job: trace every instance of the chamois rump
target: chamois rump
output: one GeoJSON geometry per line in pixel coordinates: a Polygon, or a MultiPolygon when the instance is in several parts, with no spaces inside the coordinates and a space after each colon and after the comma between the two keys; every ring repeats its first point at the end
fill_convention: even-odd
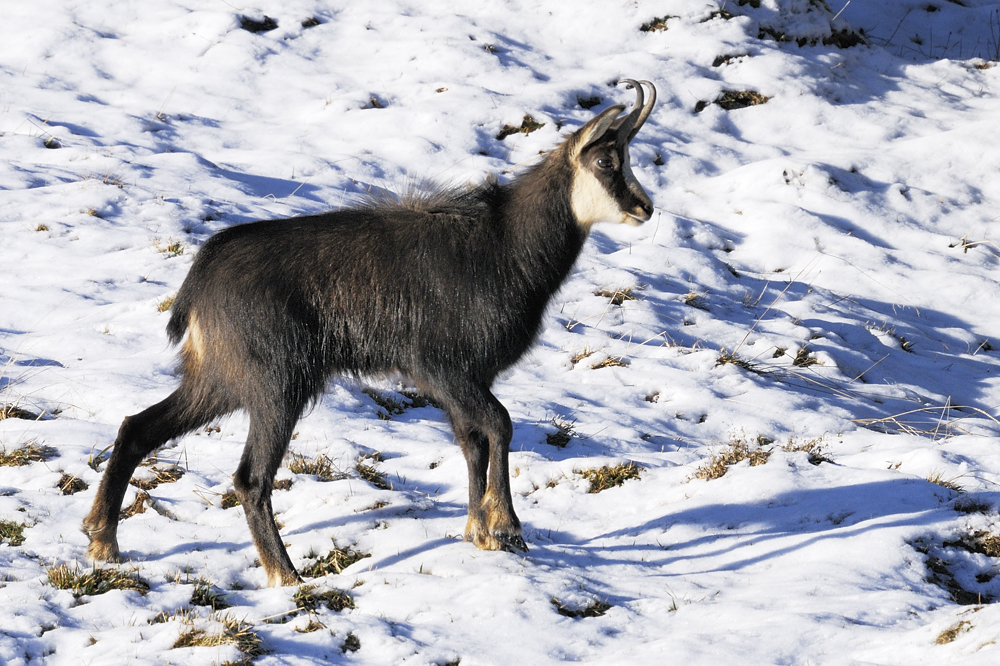
{"type": "Polygon", "coordinates": [[[651,82],[625,80],[636,92],[635,106],[626,116],[623,105],[610,106],[560,143],[545,158],[505,185],[494,179],[465,190],[441,190],[392,203],[374,202],[323,214],[242,224],[219,232],[203,245],[174,301],[167,331],[173,344],[182,342],[179,388],[161,402],[123,420],[91,511],[82,524],[90,540],[88,554],[93,560],[118,561],[118,515],[128,483],[139,461],[159,446],[236,410],[249,413],[249,435],[233,481],[270,586],[300,582],[275,525],[271,502],[272,485],[297,421],[333,375],[375,376],[400,373],[443,406],[466,458],[469,478],[469,504],[465,539],[484,550],[527,551],[509,491],[508,454],[513,427],[507,411],[489,390],[498,374],[519,360],[537,336],[547,303],[568,275],[594,223],[604,221],[639,225],[650,218],[654,206],[629,167],[629,144],[651,112],[657,94],[651,82]]]}

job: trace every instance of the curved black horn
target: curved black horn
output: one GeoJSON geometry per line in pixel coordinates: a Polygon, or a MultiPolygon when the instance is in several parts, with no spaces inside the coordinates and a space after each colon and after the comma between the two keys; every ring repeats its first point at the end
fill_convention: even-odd
{"type": "Polygon", "coordinates": [[[618,137],[618,141],[624,143],[628,143],[638,128],[637,124],[644,109],[644,94],[642,85],[638,81],[631,79],[622,79],[618,83],[626,83],[630,87],[635,89],[637,97],[635,104],[631,112],[627,116],[623,118],[621,124],[616,128],[619,132],[618,137]]]}
{"type": "MultiPolygon", "coordinates": [[[[642,80],[637,83],[648,86],[649,90],[649,96],[642,108],[634,125],[628,135],[627,142],[631,142],[634,137],[645,122],[650,114],[656,101],[657,95],[655,87],[650,81],[642,80]]],[[[640,94],[636,104],[638,107],[641,103],[642,96],[640,94]]]]}

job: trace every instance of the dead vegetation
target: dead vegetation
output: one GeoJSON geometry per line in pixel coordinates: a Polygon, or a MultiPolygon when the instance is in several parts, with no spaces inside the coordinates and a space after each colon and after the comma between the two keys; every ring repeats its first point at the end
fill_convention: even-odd
{"type": "Polygon", "coordinates": [[[225,600],[230,596],[212,585],[210,581],[204,578],[201,578],[195,582],[195,587],[190,600],[190,605],[209,607],[214,611],[224,610],[232,606],[225,600]]]}
{"type": "Polygon", "coordinates": [[[224,509],[234,508],[241,505],[241,503],[234,489],[230,489],[221,495],[221,507],[224,509]]]}
{"type": "Polygon", "coordinates": [[[988,584],[995,578],[1000,567],[1000,536],[984,530],[960,533],[956,538],[936,544],[928,538],[912,543],[916,551],[926,556],[926,566],[929,572],[927,580],[946,591],[954,603],[962,605],[980,605],[996,601],[995,597],[983,591],[968,589],[959,582],[953,570],[957,565],[966,569],[971,566],[976,567],[974,579],[979,584],[988,584]],[[956,550],[989,558],[984,562],[980,560],[970,560],[967,555],[957,554],[956,550]]]}
{"type": "Polygon", "coordinates": [[[64,472],[60,478],[57,485],[62,495],[72,495],[78,492],[84,491],[88,489],[89,485],[84,481],[78,477],[64,472]]]}
{"type": "Polygon", "coordinates": [[[388,480],[386,474],[377,469],[376,464],[385,460],[380,452],[373,453],[362,455],[355,464],[355,470],[361,478],[377,488],[383,490],[392,490],[393,486],[388,480]],[[367,462],[369,459],[371,463],[367,462]]]}
{"type": "Polygon", "coordinates": [[[143,464],[149,471],[150,477],[146,478],[140,478],[134,477],[130,480],[130,484],[142,490],[147,491],[154,489],[160,484],[177,482],[184,475],[185,470],[179,466],[173,465],[165,467],[156,466],[155,464],[143,464]]]}
{"type": "Polygon", "coordinates": [[[752,443],[742,436],[732,436],[728,445],[711,456],[710,460],[699,467],[695,473],[695,478],[707,480],[718,479],[725,475],[729,467],[744,461],[749,461],[750,466],[756,466],[766,463],[771,454],[771,449],[763,449],[760,438],[752,443]]]}
{"type": "Polygon", "coordinates": [[[380,420],[390,420],[394,416],[402,414],[408,409],[421,408],[429,405],[438,407],[432,398],[422,395],[414,388],[403,388],[391,393],[367,387],[362,389],[363,393],[372,399],[381,409],[377,415],[380,420]]]}
{"type": "Polygon", "coordinates": [[[163,299],[157,303],[157,311],[161,313],[169,311],[173,304],[176,296],[168,296],[163,299]]]}
{"type": "Polygon", "coordinates": [[[13,404],[6,404],[0,405],[0,420],[12,418],[26,420],[38,420],[42,418],[41,414],[37,414],[13,404]]]}
{"type": "Polygon", "coordinates": [[[571,618],[589,618],[602,616],[613,607],[612,605],[600,600],[595,600],[583,607],[573,608],[559,601],[557,598],[553,597],[551,603],[559,614],[571,618]]]}
{"type": "Polygon", "coordinates": [[[291,452],[286,457],[285,466],[291,473],[315,476],[320,482],[327,482],[345,479],[350,475],[340,469],[333,459],[324,454],[311,457],[291,452]]]}
{"type": "Polygon", "coordinates": [[[240,26],[242,29],[255,34],[275,30],[278,26],[277,20],[265,15],[262,19],[256,19],[245,16],[240,16],[240,26]]]}
{"type": "MultiPolygon", "coordinates": [[[[722,478],[731,466],[747,460],[750,466],[755,466],[765,464],[775,449],[774,440],[759,434],[751,439],[744,431],[731,433],[729,443],[722,449],[713,454],[710,459],[696,470],[694,478],[709,480],[722,478]]],[[[809,463],[816,465],[833,460],[826,453],[825,437],[802,440],[790,437],[788,441],[779,447],[784,452],[803,452],[807,454],[809,463]]]]}
{"type": "Polygon", "coordinates": [[[610,367],[627,367],[628,363],[624,359],[624,357],[616,357],[610,355],[594,364],[591,368],[595,370],[610,367]]]}
{"type": "Polygon", "coordinates": [[[704,298],[699,294],[695,292],[689,292],[684,298],[684,304],[697,309],[705,311],[710,311],[710,308],[704,298]]]}
{"type": "Polygon", "coordinates": [[[22,545],[25,539],[23,533],[26,526],[24,523],[19,523],[15,521],[5,520],[0,520],[0,542],[7,542],[10,546],[15,547],[22,545]]]}
{"type": "Polygon", "coordinates": [[[716,367],[726,365],[734,365],[752,373],[759,374],[764,374],[764,369],[756,364],[750,362],[727,351],[723,348],[716,360],[716,367]]]}
{"type": "Polygon", "coordinates": [[[252,630],[252,624],[229,615],[216,619],[222,628],[217,632],[211,634],[203,629],[191,626],[182,631],[172,646],[174,648],[235,646],[244,657],[239,663],[249,663],[253,658],[267,653],[262,640],[258,634],[252,630]]]}
{"type": "Polygon", "coordinates": [[[343,570],[364,558],[370,557],[370,553],[366,553],[349,548],[338,548],[335,544],[333,549],[327,554],[317,558],[315,562],[302,568],[301,572],[303,576],[312,578],[324,576],[331,574],[341,574],[343,570]]]}
{"type": "Polygon", "coordinates": [[[993,534],[987,531],[982,530],[967,534],[962,534],[955,540],[942,542],[944,547],[948,547],[959,548],[968,552],[980,554],[993,558],[1000,558],[1000,535],[993,534]]]}
{"type": "Polygon", "coordinates": [[[545,126],[545,123],[539,123],[529,114],[525,114],[519,127],[516,127],[509,124],[505,124],[495,138],[498,140],[502,140],[511,135],[519,133],[528,134],[537,130],[545,126]]]}
{"type": "Polygon", "coordinates": [[[753,90],[724,90],[713,102],[701,101],[697,102],[694,111],[698,114],[711,104],[716,105],[727,111],[737,110],[767,103],[771,98],[753,90]]]}
{"type": "Polygon", "coordinates": [[[653,32],[666,31],[668,28],[668,19],[680,18],[676,16],[665,15],[665,16],[654,18],[642,24],[639,28],[641,32],[653,32]]]}
{"type": "Polygon", "coordinates": [[[964,620],[957,624],[941,632],[936,638],[935,643],[939,645],[947,644],[952,642],[962,633],[968,632],[972,627],[971,622],[964,620]]]}
{"type": "Polygon", "coordinates": [[[559,448],[563,448],[568,445],[572,438],[576,436],[575,421],[566,420],[553,417],[549,423],[556,428],[556,432],[546,434],[546,443],[559,448]]]}
{"type": "Polygon", "coordinates": [[[44,462],[58,456],[58,451],[54,448],[43,444],[33,439],[12,450],[0,449],[0,466],[24,466],[36,462],[44,462]]]}
{"type": "Polygon", "coordinates": [[[638,288],[630,286],[613,289],[603,288],[595,292],[595,295],[611,299],[610,300],[611,305],[620,306],[626,301],[638,300],[639,298],[637,294],[638,288]]]}
{"type": "Polygon", "coordinates": [[[149,584],[139,576],[135,570],[128,571],[117,568],[104,569],[95,567],[88,571],[81,571],[78,565],[71,566],[65,564],[53,566],[47,570],[48,583],[59,589],[70,590],[75,597],[92,596],[106,593],[112,590],[133,590],[145,595],[150,589],[149,584]]]}
{"type": "Polygon", "coordinates": [[[589,493],[598,493],[611,488],[621,486],[628,480],[639,479],[643,468],[635,462],[630,461],[612,466],[606,466],[580,471],[583,477],[590,481],[589,493]]]}
{"type": "Polygon", "coordinates": [[[335,612],[339,612],[345,609],[353,609],[355,606],[353,598],[346,592],[334,589],[322,590],[312,585],[301,585],[293,596],[297,610],[315,613],[322,605],[335,612]]]}
{"type": "Polygon", "coordinates": [[[955,482],[958,477],[956,477],[946,480],[941,472],[934,472],[929,475],[926,480],[929,482],[940,486],[957,493],[963,493],[965,489],[955,482]]]}
{"type": "Polygon", "coordinates": [[[121,509],[119,513],[119,520],[123,520],[145,512],[151,501],[150,495],[143,490],[139,490],[136,494],[135,498],[131,504],[121,509]]]}
{"type": "Polygon", "coordinates": [[[360,639],[352,632],[346,636],[344,641],[341,646],[341,649],[343,653],[358,651],[361,647],[360,639]]]}

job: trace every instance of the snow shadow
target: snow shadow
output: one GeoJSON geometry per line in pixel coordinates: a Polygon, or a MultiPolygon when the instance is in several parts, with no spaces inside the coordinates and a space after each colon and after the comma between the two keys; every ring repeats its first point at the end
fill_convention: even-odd
{"type": "Polygon", "coordinates": [[[832,549],[842,542],[881,531],[898,532],[901,527],[916,537],[925,532],[931,533],[954,514],[944,508],[934,486],[927,481],[899,478],[830,488],[815,488],[778,494],[762,502],[704,504],[654,518],[642,523],[580,540],[565,532],[545,530],[546,538],[556,549],[540,542],[532,551],[532,560],[553,565],[570,560],[582,568],[593,566],[634,565],[640,551],[649,565],[667,567],[685,562],[684,575],[717,571],[732,571],[774,560],[819,544],[826,544],[832,549]],[[703,530],[700,535],[677,541],[671,539],[671,529],[678,526],[703,530]],[[650,556],[649,536],[653,536],[664,552],[660,557],[650,556]],[[705,569],[691,570],[690,564],[704,559],[705,569]]]}

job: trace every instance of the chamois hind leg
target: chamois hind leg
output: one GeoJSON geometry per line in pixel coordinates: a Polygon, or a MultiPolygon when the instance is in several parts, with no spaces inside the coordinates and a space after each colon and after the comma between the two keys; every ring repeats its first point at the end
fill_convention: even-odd
{"type": "Polygon", "coordinates": [[[83,529],[89,538],[88,555],[92,560],[118,562],[120,555],[117,538],[120,509],[128,484],[137,465],[152,451],[172,439],[183,435],[231,411],[227,405],[196,398],[197,393],[189,382],[183,380],[181,386],[164,400],[137,414],[126,417],[121,424],[115,444],[90,512],[83,522],[83,529]]]}
{"type": "Polygon", "coordinates": [[[239,466],[233,478],[235,491],[244,509],[251,534],[270,587],[297,584],[301,581],[286,551],[275,523],[271,499],[274,477],[288,446],[295,425],[302,411],[301,407],[287,409],[276,407],[251,411],[249,434],[239,466]]]}
{"type": "Polygon", "coordinates": [[[456,435],[466,457],[469,473],[469,515],[464,538],[483,550],[528,551],[521,534],[521,525],[514,511],[510,491],[508,457],[513,428],[508,412],[485,386],[471,386],[461,391],[452,392],[448,410],[456,435]]]}

